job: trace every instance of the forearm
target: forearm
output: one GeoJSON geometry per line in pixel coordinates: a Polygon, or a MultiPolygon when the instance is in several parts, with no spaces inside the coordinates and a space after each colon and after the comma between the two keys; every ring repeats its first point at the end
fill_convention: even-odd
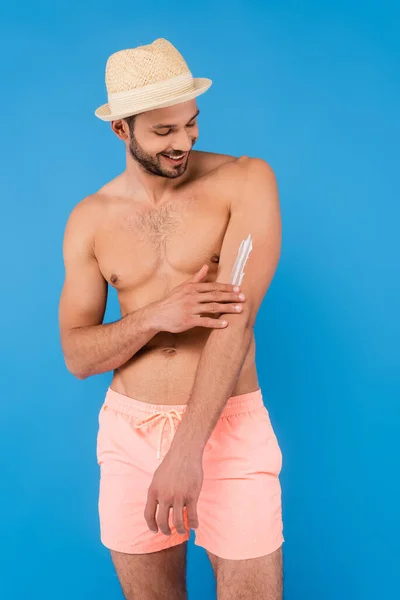
{"type": "Polygon", "coordinates": [[[70,331],[63,344],[63,350],[67,367],[74,375],[81,379],[115,369],[124,364],[150,340],[158,331],[153,323],[150,309],[144,308],[128,314],[115,322],[92,326],[75,328],[70,331]]]}
{"type": "Polygon", "coordinates": [[[244,325],[239,327],[229,325],[224,331],[215,331],[211,332],[200,358],[193,386],[185,413],[175,435],[171,449],[184,448],[186,452],[202,452],[214,428],[223,409],[235,386],[238,379],[253,336],[253,327],[244,325]]]}

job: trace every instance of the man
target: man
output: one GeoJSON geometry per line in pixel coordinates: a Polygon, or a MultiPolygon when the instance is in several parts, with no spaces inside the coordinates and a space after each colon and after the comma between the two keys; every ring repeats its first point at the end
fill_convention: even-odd
{"type": "Polygon", "coordinates": [[[275,272],[280,255],[281,225],[276,179],[270,166],[262,159],[192,151],[198,136],[198,110],[195,98],[209,88],[212,80],[193,78],[182,56],[171,43],[161,37],[151,44],[115,53],[107,61],[106,76],[109,103],[96,110],[96,116],[111,123],[112,129],[126,147],[126,170],[91,196],[79,202],[70,213],[65,232],[63,248],[66,275],[59,308],[61,340],[67,368],[80,379],[113,369],[113,377],[99,414],[97,457],[101,469],[99,507],[102,543],[109,548],[125,597],[129,600],[182,600],[186,598],[186,548],[191,528],[196,530],[196,543],[207,550],[216,578],[218,600],[277,600],[282,598],[282,528],[280,476],[282,455],[261,395],[255,364],[255,317],[275,272]],[[253,244],[240,288],[244,297],[235,290],[230,279],[239,246],[251,234],[253,244]],[[117,290],[122,316],[117,322],[103,324],[108,285],[117,290]]]}

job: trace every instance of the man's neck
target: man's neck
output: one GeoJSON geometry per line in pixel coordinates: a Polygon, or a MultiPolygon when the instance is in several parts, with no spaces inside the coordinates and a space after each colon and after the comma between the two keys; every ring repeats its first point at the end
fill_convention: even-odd
{"type": "MultiPolygon", "coordinates": [[[[156,206],[164,201],[168,197],[188,179],[190,172],[189,164],[185,172],[182,176],[175,178],[162,177],[148,172],[127,152],[126,159],[126,168],[122,175],[122,181],[125,192],[128,196],[131,195],[137,199],[146,203],[150,203],[156,206]]],[[[191,157],[189,154],[189,162],[191,157]]]]}

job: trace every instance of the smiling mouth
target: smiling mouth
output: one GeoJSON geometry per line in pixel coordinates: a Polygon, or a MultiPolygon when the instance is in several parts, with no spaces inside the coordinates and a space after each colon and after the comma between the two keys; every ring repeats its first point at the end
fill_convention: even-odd
{"type": "Polygon", "coordinates": [[[172,157],[168,155],[164,154],[161,155],[168,160],[173,164],[179,164],[183,162],[187,156],[187,153],[184,154],[177,157],[172,157]]]}

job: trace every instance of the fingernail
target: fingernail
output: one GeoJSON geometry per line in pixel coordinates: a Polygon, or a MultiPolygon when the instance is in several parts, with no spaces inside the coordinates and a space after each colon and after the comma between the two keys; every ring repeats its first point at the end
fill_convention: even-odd
{"type": "Polygon", "coordinates": [[[240,291],[240,287],[236,286],[233,288],[234,292],[239,292],[240,291]]]}

